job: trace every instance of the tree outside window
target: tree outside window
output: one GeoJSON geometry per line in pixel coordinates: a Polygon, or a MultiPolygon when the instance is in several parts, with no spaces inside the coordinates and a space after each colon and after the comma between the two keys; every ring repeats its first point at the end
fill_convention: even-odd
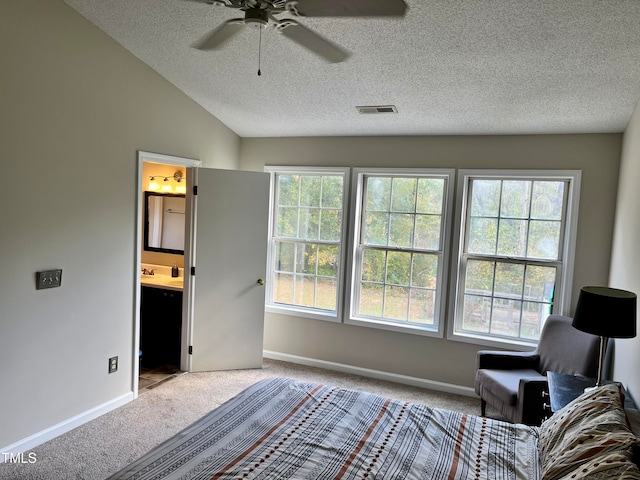
{"type": "Polygon", "coordinates": [[[458,170],[455,219],[453,214],[455,169],[353,168],[353,184],[348,181],[352,169],[327,167],[266,167],[271,176],[271,207],[266,311],[432,336],[444,336],[447,331],[447,338],[485,345],[520,344],[535,345],[546,318],[552,313],[569,314],[580,182],[580,171],[458,170]],[[450,301],[446,319],[444,305],[450,301]]]}
{"type": "Polygon", "coordinates": [[[345,169],[323,170],[290,169],[273,167],[272,184],[273,199],[272,220],[270,235],[270,276],[267,305],[287,307],[328,315],[337,316],[341,297],[340,289],[342,273],[343,209],[345,194],[345,169]]]}
{"type": "Polygon", "coordinates": [[[440,332],[443,293],[447,244],[445,240],[446,227],[449,223],[450,209],[449,193],[451,171],[384,169],[358,169],[357,209],[354,221],[356,242],[354,246],[351,311],[350,320],[395,326],[410,326],[415,329],[434,332],[440,332]]]}
{"type": "Polygon", "coordinates": [[[464,181],[465,199],[462,215],[461,248],[458,271],[458,294],[456,299],[454,334],[532,342],[537,341],[544,322],[551,313],[563,311],[564,305],[557,305],[556,295],[567,283],[564,254],[567,241],[567,221],[574,176],[548,175],[540,177],[514,174],[510,175],[505,174],[486,177],[469,175],[464,181]]]}

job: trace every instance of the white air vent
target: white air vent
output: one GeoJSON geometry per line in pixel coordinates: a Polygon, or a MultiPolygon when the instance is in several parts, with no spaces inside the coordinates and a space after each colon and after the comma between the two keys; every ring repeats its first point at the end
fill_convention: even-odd
{"type": "Polygon", "coordinates": [[[393,113],[397,113],[397,108],[393,105],[383,105],[381,106],[356,106],[357,111],[362,114],[372,114],[393,113]]]}

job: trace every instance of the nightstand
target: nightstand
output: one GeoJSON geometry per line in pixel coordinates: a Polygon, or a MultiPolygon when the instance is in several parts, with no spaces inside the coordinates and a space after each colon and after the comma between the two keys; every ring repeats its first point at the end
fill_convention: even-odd
{"type": "MultiPolygon", "coordinates": [[[[596,379],[577,375],[572,375],[549,371],[547,374],[551,411],[554,412],[558,411],[583,393],[585,388],[591,387],[595,386],[596,379]]],[[[624,408],[635,408],[633,402],[622,386],[622,391],[625,399],[624,408]]],[[[615,382],[607,381],[604,383],[619,383],[615,382]]]]}

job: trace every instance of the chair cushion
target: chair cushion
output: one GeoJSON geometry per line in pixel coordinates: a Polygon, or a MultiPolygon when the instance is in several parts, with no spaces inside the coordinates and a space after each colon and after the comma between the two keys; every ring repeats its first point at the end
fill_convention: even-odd
{"type": "Polygon", "coordinates": [[[478,369],[476,373],[475,383],[476,387],[476,392],[483,398],[483,391],[488,391],[494,396],[501,399],[506,404],[512,406],[516,404],[520,380],[523,378],[546,378],[535,370],[529,369],[503,370],[483,369],[478,369]]]}

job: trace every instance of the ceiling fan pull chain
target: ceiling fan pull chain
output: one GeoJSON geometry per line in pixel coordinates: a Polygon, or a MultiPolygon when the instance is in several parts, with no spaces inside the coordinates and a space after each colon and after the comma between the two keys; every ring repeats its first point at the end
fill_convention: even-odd
{"type": "Polygon", "coordinates": [[[258,61],[258,70],[257,75],[260,76],[261,76],[261,70],[260,66],[261,60],[261,44],[262,32],[262,28],[258,28],[259,32],[259,42],[258,61]]]}

